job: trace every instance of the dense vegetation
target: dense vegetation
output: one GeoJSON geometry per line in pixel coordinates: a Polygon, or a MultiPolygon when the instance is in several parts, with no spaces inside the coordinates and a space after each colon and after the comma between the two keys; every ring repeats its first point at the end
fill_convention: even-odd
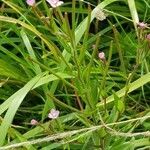
{"type": "Polygon", "coordinates": [[[150,20],[150,0],[105,0],[97,1],[67,0],[63,2],[58,0],[41,0],[37,1],[29,0],[1,0],[0,3],[0,150],[10,149],[29,150],[34,150],[38,149],[45,150],[57,149],[78,150],[121,150],[145,150],[150,148],[150,91],[150,30],[149,26],[150,20]]]}

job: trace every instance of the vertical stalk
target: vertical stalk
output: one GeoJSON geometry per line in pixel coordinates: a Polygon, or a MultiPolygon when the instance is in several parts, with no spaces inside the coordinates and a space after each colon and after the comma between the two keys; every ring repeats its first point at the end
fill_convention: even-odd
{"type": "Polygon", "coordinates": [[[125,75],[126,73],[126,69],[123,56],[123,50],[121,48],[119,41],[118,33],[116,28],[114,27],[116,26],[113,26],[113,30],[115,39],[116,47],[118,51],[121,64],[121,69],[124,73],[125,75]]]}
{"type": "MultiPolygon", "coordinates": [[[[76,0],[72,0],[72,32],[75,33],[75,25],[76,27],[75,18],[75,10],[76,4],[76,0]]],[[[74,36],[75,36],[75,35],[74,34],[74,36]]]]}
{"type": "Polygon", "coordinates": [[[138,33],[137,24],[139,23],[139,19],[136,7],[135,2],[135,0],[127,0],[130,11],[133,21],[133,22],[136,32],[138,38],[138,33]]]}
{"type": "Polygon", "coordinates": [[[106,93],[103,93],[107,90],[105,90],[106,88],[105,87],[106,79],[107,75],[111,60],[112,54],[112,46],[113,42],[112,40],[110,44],[109,55],[107,63],[105,59],[105,61],[104,68],[105,66],[104,71],[104,72],[101,84],[100,89],[102,92],[101,94],[103,98],[104,102],[104,106],[105,114],[107,110],[106,105],[106,93]]]}
{"type": "Polygon", "coordinates": [[[83,41],[83,45],[82,45],[79,57],[79,63],[81,64],[83,61],[84,55],[85,57],[85,52],[87,47],[87,43],[89,32],[90,27],[91,13],[91,8],[89,4],[88,7],[88,16],[87,20],[88,18],[87,23],[85,27],[86,28],[84,37],[83,41]]]}

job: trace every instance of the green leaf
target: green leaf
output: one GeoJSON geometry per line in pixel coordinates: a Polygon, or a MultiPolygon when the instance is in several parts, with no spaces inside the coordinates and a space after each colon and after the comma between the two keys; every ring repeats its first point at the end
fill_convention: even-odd
{"type": "Polygon", "coordinates": [[[5,101],[10,103],[9,107],[7,111],[0,127],[0,145],[1,147],[4,143],[7,133],[8,130],[11,125],[11,124],[16,113],[23,100],[27,94],[39,80],[44,74],[41,75],[41,74],[35,77],[25,85],[25,86],[15,93],[5,101]]]}
{"type": "MultiPolygon", "coordinates": [[[[150,82],[150,73],[148,73],[144,75],[135,81],[129,84],[129,88],[128,93],[129,93],[137,89],[147,83],[150,82]]],[[[116,92],[116,94],[119,98],[124,96],[126,93],[126,87],[125,87],[120,90],[116,92]]],[[[114,100],[114,95],[112,94],[111,96],[107,97],[106,102],[107,106],[109,103],[111,105],[114,100]]],[[[101,102],[97,104],[97,107],[100,107],[102,110],[103,108],[104,103],[102,102],[101,102]]]]}
{"type": "MultiPolygon", "coordinates": [[[[131,14],[133,20],[134,26],[136,30],[137,33],[137,24],[139,23],[139,19],[138,14],[136,9],[135,0],[127,0],[128,2],[128,4],[131,14]]],[[[137,35],[138,37],[138,32],[137,35]]]]}
{"type": "Polygon", "coordinates": [[[23,81],[26,79],[26,76],[25,76],[23,71],[22,70],[17,68],[15,64],[12,64],[8,61],[10,60],[6,61],[2,59],[0,59],[0,75],[3,76],[9,77],[15,79],[23,81]]]}
{"type": "Polygon", "coordinates": [[[51,42],[53,41],[48,41],[43,34],[38,31],[34,26],[24,23],[24,22],[10,17],[0,16],[0,21],[1,21],[9,23],[18,24],[34,33],[36,35],[41,38],[41,39],[48,47],[52,52],[56,58],[57,60],[57,53],[58,49],[55,44],[51,42]]]}
{"type": "MultiPolygon", "coordinates": [[[[59,80],[57,79],[59,78],[55,76],[51,74],[52,75],[48,75],[42,76],[41,77],[35,84],[32,88],[32,90],[40,86],[50,82],[53,81],[59,80]]],[[[8,110],[9,105],[10,105],[14,98],[13,99],[13,94],[12,97],[8,99],[3,103],[0,105],[0,116],[7,108],[8,110]]],[[[72,76],[62,73],[55,73],[58,75],[62,77],[63,78],[72,78],[72,76]]]]}
{"type": "Polygon", "coordinates": [[[114,103],[116,108],[120,113],[124,112],[125,108],[125,106],[123,100],[120,98],[114,93],[113,92],[114,98],[114,103]]]}
{"type": "MultiPolygon", "coordinates": [[[[76,44],[78,44],[84,33],[87,28],[86,29],[88,21],[88,17],[86,17],[80,24],[76,29],[75,34],[75,38],[76,44]]],[[[96,7],[95,8],[91,13],[91,23],[95,17],[96,13],[97,13],[97,9],[102,9],[106,7],[108,5],[116,1],[120,1],[118,0],[105,0],[102,2],[96,7]]]]}
{"type": "MultiPolygon", "coordinates": [[[[17,141],[18,140],[21,142],[27,141],[27,139],[23,136],[25,135],[23,135],[19,132],[16,130],[12,128],[11,129],[9,132],[12,132],[10,133],[17,137],[17,141]]],[[[23,147],[26,147],[27,150],[37,150],[31,145],[27,145],[23,147]]]]}
{"type": "Polygon", "coordinates": [[[7,82],[9,78],[6,79],[2,81],[0,81],[0,89],[6,82],[7,84],[7,82]]]}
{"type": "MultiPolygon", "coordinates": [[[[28,38],[28,36],[27,36],[25,31],[23,30],[22,29],[20,33],[24,43],[26,47],[30,57],[34,60],[37,60],[36,57],[35,53],[28,38]]],[[[34,69],[36,73],[36,74],[41,73],[41,70],[38,64],[33,62],[34,69]]]]}

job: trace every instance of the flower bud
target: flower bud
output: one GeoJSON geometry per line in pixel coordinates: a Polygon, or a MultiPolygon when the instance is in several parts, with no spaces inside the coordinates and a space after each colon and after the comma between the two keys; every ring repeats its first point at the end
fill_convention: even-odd
{"type": "Polygon", "coordinates": [[[100,52],[98,55],[99,59],[101,60],[105,60],[105,53],[104,52],[100,52]]]}
{"type": "Polygon", "coordinates": [[[26,3],[30,6],[34,6],[35,4],[35,0],[26,0],[26,3]]]}
{"type": "Polygon", "coordinates": [[[147,27],[147,23],[141,22],[140,22],[137,24],[140,29],[145,29],[147,27]]]}
{"type": "Polygon", "coordinates": [[[38,123],[38,121],[34,119],[32,119],[30,123],[32,124],[30,125],[37,125],[38,123]]]}

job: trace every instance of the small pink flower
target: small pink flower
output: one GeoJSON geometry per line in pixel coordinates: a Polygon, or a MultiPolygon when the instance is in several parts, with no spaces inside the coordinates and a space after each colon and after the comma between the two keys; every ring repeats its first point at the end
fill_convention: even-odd
{"type": "Polygon", "coordinates": [[[32,124],[30,125],[37,125],[38,123],[38,121],[34,119],[32,119],[30,123],[32,124]]]}
{"type": "Polygon", "coordinates": [[[150,34],[147,34],[146,37],[147,40],[150,40],[150,34]]]}
{"type": "Polygon", "coordinates": [[[26,3],[30,6],[34,6],[35,4],[35,0],[26,0],[26,3]]]}
{"type": "Polygon", "coordinates": [[[45,0],[54,8],[55,8],[63,4],[64,2],[63,1],[55,0],[45,0]]]}
{"type": "Polygon", "coordinates": [[[99,59],[104,60],[105,60],[105,53],[104,52],[100,52],[98,55],[99,59]]]}
{"type": "Polygon", "coordinates": [[[60,112],[58,110],[52,109],[51,110],[49,114],[48,113],[48,118],[53,119],[59,118],[58,117],[60,112]]]}
{"type": "Polygon", "coordinates": [[[147,27],[147,23],[141,22],[140,23],[139,21],[138,26],[140,29],[145,29],[147,27]]]}

